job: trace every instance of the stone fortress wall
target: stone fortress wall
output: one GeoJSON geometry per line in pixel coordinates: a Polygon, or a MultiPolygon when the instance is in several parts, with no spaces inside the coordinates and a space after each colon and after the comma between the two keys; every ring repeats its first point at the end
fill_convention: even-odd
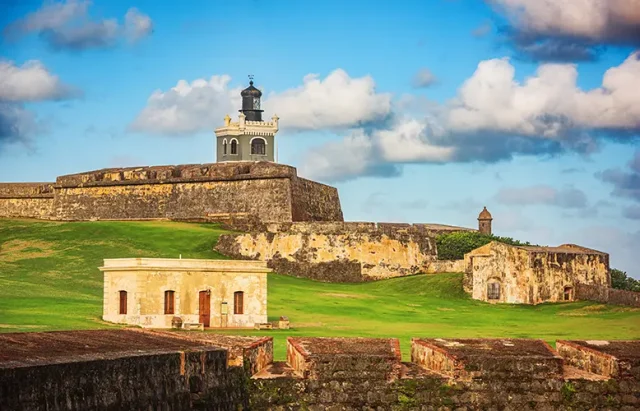
{"type": "Polygon", "coordinates": [[[467,228],[433,224],[408,224],[349,222],[296,222],[266,224],[259,229],[246,233],[224,234],[219,239],[216,250],[228,256],[239,259],[256,259],[266,261],[275,272],[330,282],[360,282],[422,273],[449,272],[464,272],[464,261],[438,261],[435,238],[438,234],[459,231],[475,231],[467,228]]]}
{"type": "Polygon", "coordinates": [[[98,220],[128,220],[161,219],[226,221],[237,220],[253,222],[329,221],[342,221],[343,217],[337,189],[298,177],[296,169],[289,166],[267,162],[236,162],[192,165],[139,167],[107,169],[58,177],[55,183],[0,183],[0,217],[23,217],[69,221],[98,220]]]}
{"type": "Polygon", "coordinates": [[[271,337],[241,337],[192,332],[113,330],[0,334],[0,409],[25,410],[150,409],[260,410],[319,409],[359,410],[363,409],[438,410],[470,409],[603,410],[632,410],[640,408],[640,341],[557,341],[555,350],[543,341],[526,339],[411,339],[411,361],[403,361],[396,338],[323,338],[291,337],[287,339],[287,362],[273,362],[273,341],[271,337]]]}

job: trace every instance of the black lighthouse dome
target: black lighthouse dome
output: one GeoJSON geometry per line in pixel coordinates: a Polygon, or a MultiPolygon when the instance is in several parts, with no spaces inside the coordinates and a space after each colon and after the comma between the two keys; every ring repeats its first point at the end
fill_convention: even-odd
{"type": "Polygon", "coordinates": [[[248,87],[241,91],[242,103],[242,109],[239,111],[246,115],[246,120],[251,121],[262,121],[262,114],[263,110],[260,109],[260,99],[262,95],[262,92],[254,86],[253,80],[251,80],[248,87]]]}

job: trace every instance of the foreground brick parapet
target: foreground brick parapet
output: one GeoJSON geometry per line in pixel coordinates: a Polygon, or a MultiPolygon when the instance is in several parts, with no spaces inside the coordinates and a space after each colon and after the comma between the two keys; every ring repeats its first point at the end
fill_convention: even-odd
{"type": "Polygon", "coordinates": [[[546,342],[539,340],[511,339],[412,339],[411,361],[416,363],[431,371],[439,372],[454,379],[459,380],[469,381],[475,378],[483,378],[502,377],[508,374],[515,378],[540,379],[561,377],[563,373],[563,361],[546,342]]]}
{"type": "Polygon", "coordinates": [[[631,378],[640,379],[640,341],[602,341],[598,340],[582,341],[571,341],[559,340],[556,344],[556,348],[559,354],[564,358],[565,364],[573,366],[584,371],[607,377],[616,378],[631,378]]]}
{"type": "Polygon", "coordinates": [[[412,362],[402,362],[397,339],[290,337],[287,342],[287,363],[269,363],[274,356],[271,337],[230,336],[204,332],[176,332],[149,330],[105,330],[93,331],[0,334],[0,409],[23,410],[156,409],[188,410],[192,409],[215,410],[360,410],[364,409],[401,410],[635,410],[640,408],[640,383],[638,377],[638,341],[557,341],[559,354],[543,341],[520,339],[454,339],[416,338],[412,340],[412,362]]]}

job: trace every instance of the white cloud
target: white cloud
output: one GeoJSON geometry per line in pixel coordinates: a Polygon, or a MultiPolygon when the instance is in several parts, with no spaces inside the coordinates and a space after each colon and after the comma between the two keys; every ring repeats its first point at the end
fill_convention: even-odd
{"type": "Polygon", "coordinates": [[[0,100],[16,102],[51,100],[68,97],[72,94],[72,88],[62,83],[58,77],[50,73],[44,65],[38,61],[33,60],[25,62],[22,66],[18,66],[10,61],[0,61],[0,100]]]}
{"type": "Polygon", "coordinates": [[[575,0],[567,1],[545,0],[489,0],[494,3],[502,6],[516,27],[527,32],[549,35],[562,35],[590,39],[595,41],[604,40],[622,40],[630,36],[637,35],[640,22],[640,0],[575,0]]]}
{"type": "Polygon", "coordinates": [[[461,87],[458,99],[448,113],[447,122],[453,131],[489,130],[552,138],[561,138],[565,132],[573,128],[601,128],[640,129],[640,95],[633,90],[640,89],[640,53],[633,53],[620,66],[611,68],[605,73],[601,87],[587,91],[579,89],[576,83],[578,74],[575,66],[570,64],[547,64],[540,66],[535,75],[521,84],[515,81],[515,69],[507,59],[495,59],[481,62],[476,71],[461,87]]]}
{"type": "Polygon", "coordinates": [[[588,60],[594,59],[598,53],[597,46],[608,45],[619,45],[640,46],[640,0],[570,0],[566,1],[548,0],[485,0],[495,5],[497,10],[505,15],[512,26],[507,32],[512,43],[518,51],[535,59],[565,61],[588,60]]]}
{"type": "Polygon", "coordinates": [[[437,79],[435,75],[427,68],[421,68],[414,76],[412,82],[413,88],[423,88],[428,87],[436,83],[437,79]]]}
{"type": "Polygon", "coordinates": [[[147,36],[153,31],[153,24],[151,19],[149,16],[142,13],[136,8],[130,8],[125,15],[125,23],[124,25],[126,34],[133,42],[147,36]]]}
{"type": "Polygon", "coordinates": [[[7,37],[16,39],[31,33],[37,33],[55,50],[83,50],[93,48],[104,48],[114,46],[120,38],[126,36],[133,41],[138,40],[152,32],[152,22],[150,17],[131,7],[125,15],[124,24],[120,25],[116,19],[91,20],[88,11],[91,2],[83,0],[69,0],[65,2],[47,2],[39,9],[12,23],[5,28],[4,32],[7,37]]]}
{"type": "Polygon", "coordinates": [[[270,93],[267,97],[264,105],[271,111],[278,114],[283,120],[282,125],[289,128],[301,130],[311,130],[352,127],[362,123],[379,121],[389,114],[391,110],[391,94],[376,92],[374,79],[370,76],[352,78],[343,69],[336,69],[323,80],[316,74],[310,74],[304,77],[302,86],[279,93],[270,93]]]}
{"type": "MultiPolygon", "coordinates": [[[[381,120],[391,112],[391,94],[376,94],[374,81],[370,77],[352,78],[344,71],[339,69],[330,74],[322,81],[315,75],[307,75],[303,80],[303,85],[280,93],[271,92],[266,98],[262,106],[270,113],[277,113],[282,120],[280,127],[291,130],[338,129],[381,120]]],[[[131,126],[135,130],[163,134],[184,134],[202,131],[211,131],[222,124],[222,120],[227,113],[235,114],[241,105],[240,96],[240,88],[229,88],[231,79],[228,75],[212,76],[209,80],[199,79],[189,83],[185,80],[180,80],[176,86],[166,92],[156,91],[149,99],[147,105],[131,126]]]]}
{"type": "Polygon", "coordinates": [[[161,134],[174,135],[189,134],[207,130],[212,131],[221,125],[225,114],[236,111],[240,105],[240,88],[233,89],[229,87],[230,77],[226,75],[213,76],[208,80],[198,79],[190,83],[184,80],[179,80],[176,86],[165,92],[159,90],[154,92],[149,98],[146,106],[131,125],[132,130],[161,134]]]}
{"type": "Polygon", "coordinates": [[[310,150],[306,160],[307,170],[311,176],[342,179],[338,172],[344,168],[341,161],[350,163],[348,178],[379,173],[380,167],[405,163],[420,162],[484,161],[491,162],[510,158],[514,155],[541,155],[557,153],[566,150],[588,153],[597,148],[599,139],[611,137],[631,139],[640,129],[640,95],[634,91],[640,89],[640,53],[632,53],[621,65],[607,69],[600,87],[584,91],[577,86],[577,70],[573,64],[543,64],[534,75],[522,82],[515,81],[515,69],[508,59],[496,59],[480,62],[472,76],[462,84],[455,98],[441,106],[423,105],[425,112],[419,117],[404,117],[395,112],[406,107],[406,97],[395,107],[391,116],[394,120],[387,127],[365,131],[359,128],[346,136],[342,147],[336,142],[310,150]],[[354,140],[372,155],[360,156],[354,168],[352,156],[341,156],[336,153],[353,151],[354,140]]]}

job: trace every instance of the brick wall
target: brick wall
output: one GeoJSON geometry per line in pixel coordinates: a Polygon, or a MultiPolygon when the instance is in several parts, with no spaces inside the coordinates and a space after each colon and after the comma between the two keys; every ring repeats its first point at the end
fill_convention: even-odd
{"type": "Polygon", "coordinates": [[[52,183],[0,183],[0,217],[16,218],[34,218],[47,219],[51,217],[54,196],[52,183]]]}

